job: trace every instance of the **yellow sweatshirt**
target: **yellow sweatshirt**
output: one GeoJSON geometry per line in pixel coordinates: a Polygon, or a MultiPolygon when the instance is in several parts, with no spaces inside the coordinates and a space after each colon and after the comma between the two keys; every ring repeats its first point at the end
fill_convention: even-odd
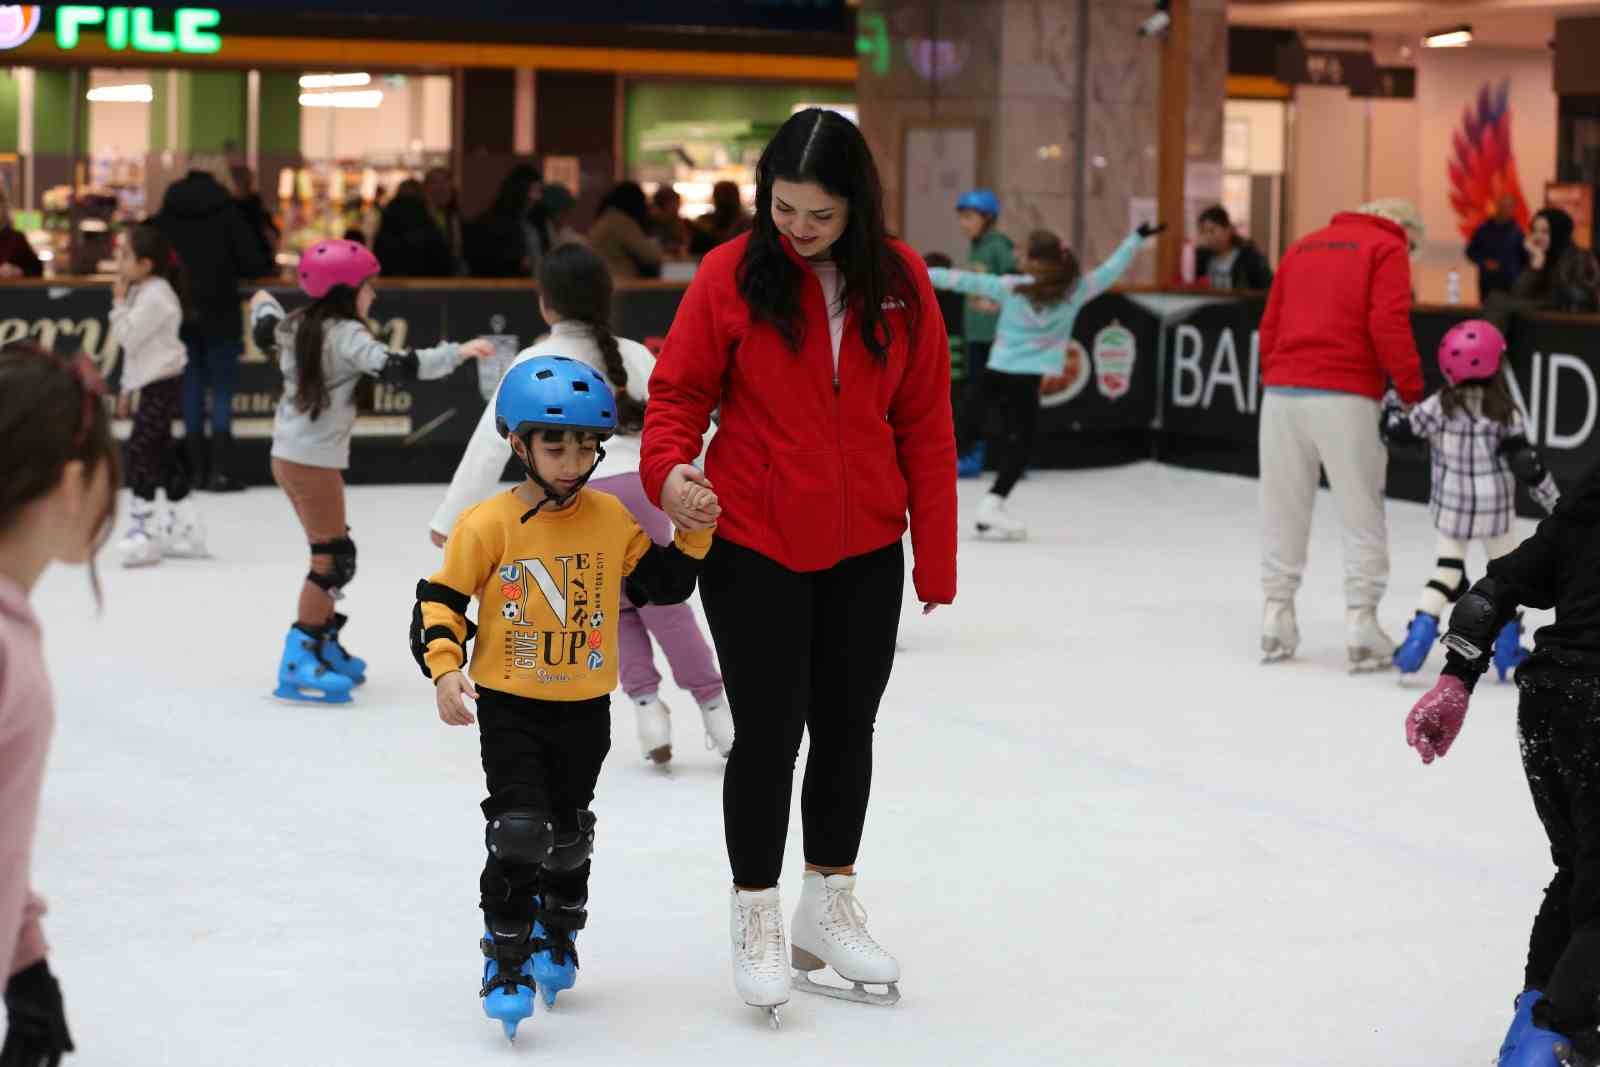
{"type": "Polygon", "coordinates": [[[448,538],[443,567],[429,580],[419,584],[412,651],[432,679],[464,667],[469,628],[465,613],[470,597],[479,600],[478,624],[469,673],[476,685],[541,701],[583,701],[608,694],[617,686],[617,619],[624,583],[634,603],[678,603],[689,597],[712,539],[711,531],[676,534],[672,547],[656,546],[615,496],[585,488],[567,509],[541,511],[523,524],[528,507],[513,491],[502,492],[463,513],[448,538]]]}

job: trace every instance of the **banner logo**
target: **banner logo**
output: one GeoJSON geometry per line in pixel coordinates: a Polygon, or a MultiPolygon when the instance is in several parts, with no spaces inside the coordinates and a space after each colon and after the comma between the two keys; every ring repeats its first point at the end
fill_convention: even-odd
{"type": "Polygon", "coordinates": [[[1063,372],[1058,375],[1047,376],[1042,380],[1040,390],[1040,403],[1042,407],[1055,407],[1067,403],[1079,395],[1087,386],[1091,377],[1091,362],[1089,353],[1079,341],[1073,339],[1067,347],[1063,372]]]}
{"type": "Polygon", "coordinates": [[[1115,320],[1101,330],[1094,336],[1093,353],[1097,385],[1102,395],[1111,400],[1119,400],[1129,392],[1137,354],[1137,345],[1133,333],[1115,320]]]}
{"type": "Polygon", "coordinates": [[[0,5],[0,49],[11,49],[21,46],[35,35],[41,20],[41,7],[37,5],[0,5]]]}

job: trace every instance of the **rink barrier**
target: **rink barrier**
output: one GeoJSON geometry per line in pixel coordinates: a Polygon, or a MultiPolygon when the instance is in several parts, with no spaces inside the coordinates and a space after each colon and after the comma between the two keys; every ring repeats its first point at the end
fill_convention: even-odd
{"type": "MultiPolygon", "coordinates": [[[[1042,385],[1037,460],[1042,467],[1104,466],[1144,459],[1253,476],[1258,472],[1257,423],[1262,392],[1259,377],[1259,328],[1264,295],[1226,296],[1130,289],[1096,297],[1079,314],[1064,372],[1042,385]]],[[[1600,316],[1536,314],[1512,316],[1507,334],[1514,380],[1534,438],[1561,485],[1570,485],[1599,458],[1594,434],[1600,401],[1592,343],[1600,334],[1600,316]]],[[[484,406],[475,367],[468,365],[439,381],[399,386],[374,385],[361,391],[349,480],[370,483],[447,481],[484,406]]],[[[546,331],[532,284],[521,280],[385,279],[374,310],[380,333],[392,347],[417,347],[481,335],[500,336],[508,346],[523,347],[546,331]]],[[[114,387],[120,376],[120,353],[109,337],[110,286],[106,279],[19,280],[0,285],[0,345],[31,336],[49,347],[92,353],[114,387]]],[[[247,341],[234,403],[239,476],[258,485],[271,483],[267,460],[272,413],[282,384],[278,369],[247,341]]],[[[681,282],[618,282],[613,325],[615,332],[659,350],[686,285],[681,282]]],[[[1479,313],[1468,307],[1418,306],[1411,316],[1429,391],[1442,383],[1432,354],[1449,326],[1479,313]]],[[[1425,451],[1393,452],[1388,476],[1391,496],[1425,500],[1429,478],[1425,451]]],[[[305,301],[297,289],[275,283],[266,286],[291,310],[305,301]]],[[[241,287],[241,300],[257,288],[241,287]]]]}

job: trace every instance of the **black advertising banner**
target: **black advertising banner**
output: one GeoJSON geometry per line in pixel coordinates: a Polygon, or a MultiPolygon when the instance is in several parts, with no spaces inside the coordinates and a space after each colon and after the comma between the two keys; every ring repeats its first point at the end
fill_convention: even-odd
{"type": "Polygon", "coordinates": [[[1261,392],[1258,330],[1265,303],[1259,299],[1228,300],[1202,306],[1169,328],[1165,346],[1165,395],[1160,398],[1160,429],[1167,434],[1235,445],[1254,451],[1261,392]]]}
{"type": "Polygon", "coordinates": [[[1148,455],[1148,429],[1155,413],[1160,335],[1159,318],[1121,294],[1108,294],[1090,302],[1079,312],[1062,374],[1045,378],[1041,385],[1040,411],[1036,457],[1041,466],[1077,466],[1116,460],[1116,451],[1125,451],[1124,460],[1148,455]]]}
{"type": "Polygon", "coordinates": [[[1600,414],[1600,390],[1597,386],[1596,369],[1600,356],[1594,349],[1600,321],[1585,316],[1520,316],[1514,321],[1510,340],[1516,399],[1528,417],[1530,435],[1562,489],[1571,490],[1600,457],[1600,445],[1595,436],[1597,418],[1600,414]]]}

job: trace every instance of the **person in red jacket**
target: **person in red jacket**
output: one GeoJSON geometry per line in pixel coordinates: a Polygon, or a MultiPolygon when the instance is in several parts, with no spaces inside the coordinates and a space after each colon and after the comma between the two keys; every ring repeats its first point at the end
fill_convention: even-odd
{"type": "Polygon", "coordinates": [[[898,963],[866,934],[853,894],[855,865],[868,803],[874,721],[893,666],[904,584],[903,536],[909,523],[915,562],[912,579],[925,613],[955,599],[957,526],[956,459],[949,391],[949,350],[935,294],[918,254],[885,234],[880,179],[866,143],[854,124],[830,111],[807,108],[783,124],[759,161],[754,229],[708,253],[685,294],[651,379],[640,466],[645,492],[685,530],[718,523],[701,578],[702,601],[718,652],[736,731],[724,784],[725,829],[734,882],[732,901],[735,984],[745,1002],[771,1009],[787,1000],[790,984],[778,895],[794,765],[804,729],[811,741],[802,795],[806,873],[793,932],[794,960],[805,970],[830,965],[846,980],[888,985],[898,982],[898,963]],[[683,496],[695,483],[716,485],[719,515],[694,513],[683,496]],[[692,466],[714,409],[721,417],[703,474],[692,466]]]}
{"type": "Polygon", "coordinates": [[[1262,577],[1265,602],[1261,646],[1265,662],[1292,657],[1299,639],[1293,603],[1306,561],[1311,518],[1321,469],[1325,469],[1344,529],[1347,652],[1353,672],[1389,667],[1395,645],[1378,623],[1375,612],[1387,585],[1389,565],[1384,507],[1385,452],[1376,431],[1387,378],[1408,404],[1422,399],[1423,378],[1410,323],[1411,289],[1410,257],[1420,243],[1423,231],[1414,205],[1391,199],[1335,216],[1330,225],[1298,240],[1284,256],[1270,294],[1259,337],[1263,385],[1259,437],[1263,528],[1262,577]]]}

